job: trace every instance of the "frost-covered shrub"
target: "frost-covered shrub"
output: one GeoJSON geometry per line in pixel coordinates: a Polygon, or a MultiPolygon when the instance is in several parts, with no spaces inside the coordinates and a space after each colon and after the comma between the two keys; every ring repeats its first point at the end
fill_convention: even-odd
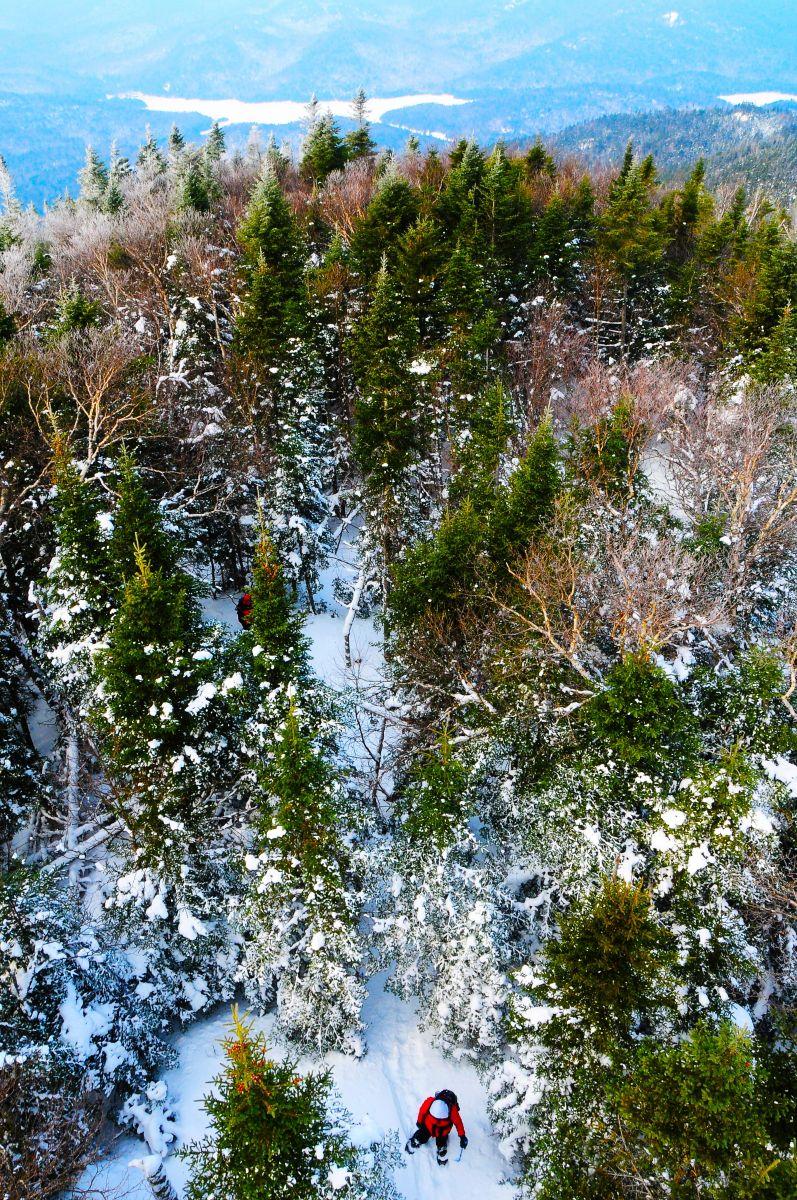
{"type": "Polygon", "coordinates": [[[162,1065],[171,1059],[162,1037],[165,1015],[140,1002],[135,967],[121,948],[111,945],[87,920],[77,897],[62,889],[54,879],[21,868],[0,878],[0,948],[2,955],[0,998],[0,1050],[12,1055],[46,1052],[54,1062],[78,1071],[92,1088],[110,1095],[113,1090],[131,1091],[151,1080],[162,1065]]]}
{"type": "Polygon", "coordinates": [[[507,974],[516,923],[508,893],[502,890],[496,865],[480,859],[478,843],[471,833],[461,832],[454,843],[441,850],[432,844],[420,850],[390,838],[371,852],[373,941],[377,964],[383,969],[394,967],[386,987],[403,998],[418,997],[422,1019],[451,1052],[479,1057],[486,1050],[495,1050],[502,1042],[502,1022],[509,985],[507,974]]]}
{"type": "Polygon", "coordinates": [[[96,1153],[96,1140],[102,1117],[101,1105],[80,1073],[43,1051],[28,1056],[0,1054],[0,1190],[4,1200],[27,1200],[31,1198],[66,1194],[96,1153]]]}
{"type": "Polygon", "coordinates": [[[7,866],[11,853],[13,839],[50,790],[51,782],[45,761],[39,757],[29,744],[25,722],[31,705],[20,674],[13,667],[9,657],[0,662],[0,857],[7,866]]]}
{"type": "Polygon", "coordinates": [[[241,882],[225,850],[201,852],[188,846],[186,830],[166,820],[160,825],[163,845],[172,844],[160,862],[139,854],[121,867],[108,884],[104,903],[106,926],[129,960],[136,995],[143,1010],[186,1021],[232,997],[241,949],[240,940],[228,922],[227,914],[240,892],[241,882]]]}

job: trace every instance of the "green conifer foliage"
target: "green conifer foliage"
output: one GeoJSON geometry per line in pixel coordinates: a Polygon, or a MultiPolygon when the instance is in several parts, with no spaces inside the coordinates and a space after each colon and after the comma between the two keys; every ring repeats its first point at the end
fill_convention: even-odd
{"type": "Polygon", "coordinates": [[[231,1030],[223,1043],[226,1062],[203,1106],[210,1117],[211,1133],[201,1141],[193,1142],[180,1153],[190,1163],[190,1178],[186,1193],[188,1200],[207,1200],[211,1196],[233,1200],[315,1200],[331,1194],[330,1174],[352,1164],[353,1152],[327,1113],[331,1084],[329,1073],[299,1073],[295,1061],[275,1061],[269,1057],[265,1038],[233,1009],[231,1030]]]}
{"type": "Polygon", "coordinates": [[[454,413],[461,426],[467,427],[473,397],[488,385],[494,370],[501,336],[501,328],[497,313],[497,299],[486,280],[483,262],[477,258],[474,245],[464,242],[458,243],[444,269],[440,293],[440,306],[448,329],[443,354],[443,366],[448,376],[454,413]]]}
{"type": "Polygon", "coordinates": [[[302,620],[300,614],[293,608],[280,564],[271,538],[262,524],[252,563],[252,581],[250,589],[253,605],[251,623],[243,638],[251,647],[253,658],[252,672],[260,684],[271,688],[297,680],[306,670],[307,643],[302,633],[302,620]]]}
{"type": "Polygon", "coordinates": [[[302,728],[296,706],[291,704],[271,760],[264,769],[263,784],[272,801],[264,815],[260,832],[263,844],[268,844],[268,834],[276,827],[285,830],[284,841],[280,848],[287,861],[295,859],[309,882],[323,876],[331,883],[336,877],[340,880],[340,868],[345,855],[339,834],[340,815],[337,806],[333,772],[324,755],[302,728]]]}
{"type": "Polygon", "coordinates": [[[502,383],[496,383],[475,398],[466,435],[455,453],[456,473],[452,479],[449,492],[452,503],[467,500],[480,515],[487,516],[494,508],[499,495],[499,468],[512,428],[509,415],[511,400],[502,383]]]}
{"type": "Polygon", "coordinates": [[[225,136],[218,122],[214,121],[208,134],[204,147],[204,153],[207,159],[213,163],[217,163],[223,157],[226,147],[225,136]]]}
{"type": "Polygon", "coordinates": [[[540,175],[546,175],[554,179],[556,175],[556,168],[555,161],[545,149],[541,141],[537,139],[525,156],[524,163],[527,175],[532,179],[540,175]]]}
{"type": "Polygon", "coordinates": [[[49,330],[49,336],[53,339],[64,337],[74,332],[79,332],[99,326],[102,316],[102,309],[99,302],[91,300],[75,286],[62,294],[59,300],[56,320],[49,330]]]}
{"type": "Polygon", "coordinates": [[[180,175],[178,207],[182,212],[206,214],[210,212],[215,192],[215,184],[208,170],[208,164],[194,151],[185,153],[180,175]]]}
{"type": "Polygon", "coordinates": [[[718,1200],[733,1196],[735,1200],[764,1200],[790,1196],[797,1183],[797,1164],[793,1150],[773,1146],[761,1095],[764,1072],[757,1064],[752,1039],[726,1022],[716,1027],[706,1023],[697,1026],[687,1039],[673,1045],[642,1044],[630,1078],[616,1083],[615,1099],[619,1112],[619,1133],[615,1145],[620,1167],[627,1176],[655,1174],[670,1181],[669,1194],[676,1200],[689,1200],[697,1196],[718,1200]]]}
{"type": "Polygon", "coordinates": [[[671,1003],[666,981],[675,961],[674,940],[655,918],[649,893],[612,875],[606,878],[599,892],[571,908],[562,919],[558,938],[549,940],[545,946],[543,972],[546,990],[553,1002],[567,1012],[573,1010],[594,1035],[606,1039],[625,1038],[631,1033],[633,1016],[652,1012],[657,1007],[671,1003]]]}
{"type": "Polygon", "coordinates": [[[597,738],[611,757],[635,773],[641,771],[655,776],[662,772],[670,776],[697,752],[696,722],[674,683],[645,653],[625,655],[607,674],[605,688],[584,707],[590,727],[589,739],[597,738]]]}
{"type": "Polygon", "coordinates": [[[413,310],[419,329],[422,345],[431,344],[443,329],[438,299],[442,270],[445,259],[445,251],[442,241],[442,231],[433,218],[422,214],[398,239],[396,250],[396,277],[413,310]]]}
{"type": "Polygon", "coordinates": [[[499,142],[486,162],[479,201],[481,224],[485,243],[488,249],[499,292],[505,299],[511,288],[522,286],[525,281],[532,231],[532,215],[530,203],[522,184],[522,169],[519,162],[508,158],[502,144],[499,142]]]}
{"type": "Polygon", "coordinates": [[[300,173],[304,179],[319,187],[333,171],[342,170],[346,162],[346,149],[332,114],[326,113],[312,123],[303,146],[300,167],[300,173]]]}
{"type": "Polygon", "coordinates": [[[78,593],[85,609],[87,619],[93,623],[100,616],[100,624],[113,593],[113,563],[108,542],[101,529],[99,519],[102,508],[99,491],[81,476],[64,447],[58,447],[54,467],[54,480],[56,488],[55,509],[55,522],[59,560],[58,571],[61,579],[78,593]]]}
{"type": "Polygon", "coordinates": [[[179,559],[179,551],[175,541],[165,530],[161,511],[144,486],[133,456],[127,449],[123,449],[117,462],[116,507],[109,549],[112,565],[121,584],[137,572],[136,545],[146,547],[147,559],[150,569],[168,578],[177,571],[179,559]]]}
{"type": "Polygon", "coordinates": [[[214,791],[223,785],[225,770],[235,745],[235,724],[227,691],[237,680],[222,684],[225,657],[222,640],[215,628],[203,624],[191,580],[180,571],[167,575],[150,567],[145,548],[136,542],[136,574],[127,579],[122,598],[107,637],[107,648],[99,655],[100,699],[94,714],[94,724],[129,827],[137,846],[161,863],[164,856],[164,826],[176,821],[189,836],[197,837],[214,791]]]}
{"type": "Polygon", "coordinates": [[[438,742],[431,750],[421,755],[414,765],[409,782],[402,795],[400,809],[403,815],[402,831],[412,844],[417,844],[425,854],[432,848],[442,851],[449,845],[460,829],[467,804],[468,788],[468,771],[456,758],[448,731],[444,730],[438,742]]]}
{"type": "Polygon", "coordinates": [[[485,156],[475,143],[462,141],[450,154],[451,169],[445,180],[445,185],[437,205],[437,213],[452,240],[468,241],[474,236],[478,227],[481,192],[485,169],[485,156]]]}
{"type": "Polygon", "coordinates": [[[393,583],[389,600],[389,621],[391,629],[401,637],[412,637],[417,626],[424,618],[441,620],[456,625],[457,620],[468,608],[478,589],[480,568],[488,570],[489,565],[484,559],[485,523],[467,498],[458,509],[446,512],[433,536],[416,543],[395,562],[392,572],[393,583]]]}
{"type": "Polygon", "coordinates": [[[632,148],[630,144],[621,171],[610,189],[609,202],[601,217],[599,228],[599,248],[616,280],[619,291],[620,318],[618,332],[618,351],[624,356],[637,335],[631,326],[636,312],[646,306],[645,315],[649,315],[655,304],[655,284],[663,266],[664,243],[659,214],[652,201],[652,191],[656,176],[651,159],[634,164],[632,148]]]}
{"type": "Polygon", "coordinates": [[[91,146],[87,146],[84,165],[79,174],[80,198],[84,203],[93,208],[98,209],[102,208],[109,180],[108,169],[91,146]]]}
{"type": "Polygon", "coordinates": [[[340,1049],[360,1053],[361,1011],[365,990],[359,975],[362,952],[357,932],[356,905],[349,889],[350,862],[343,840],[343,794],[340,779],[314,736],[306,729],[306,718],[292,700],[286,717],[274,739],[272,752],[261,770],[258,797],[257,858],[247,857],[247,868],[256,873],[240,917],[247,941],[242,972],[248,992],[259,1004],[276,999],[279,1023],[288,1035],[317,1050],[340,1049]]]}
{"type": "Polygon", "coordinates": [[[367,282],[378,272],[384,259],[392,269],[396,255],[398,239],[412,226],[419,214],[419,199],[413,188],[404,179],[389,174],[382,182],[357,225],[351,239],[351,257],[353,265],[367,282]]]}
{"type": "Polygon", "coordinates": [[[166,168],[166,160],[160,148],[149,127],[147,127],[146,138],[139,150],[137,157],[137,166],[145,175],[154,176],[162,174],[166,168]]]}
{"type": "Polygon", "coordinates": [[[616,500],[630,500],[640,485],[644,487],[644,478],[639,469],[639,454],[645,439],[645,425],[638,418],[635,398],[628,394],[620,396],[608,414],[600,416],[593,425],[572,428],[570,440],[572,461],[571,472],[575,482],[586,481],[599,488],[616,500]]]}
{"type": "Polygon", "coordinates": [[[526,549],[534,536],[544,531],[553,514],[555,502],[562,488],[559,447],[554,432],[551,416],[547,413],[534,432],[525,455],[506,486],[500,493],[490,520],[491,551],[497,570],[501,572],[526,549]]]}
{"type": "Polygon", "coordinates": [[[173,158],[178,158],[184,150],[186,145],[184,137],[177,125],[173,123],[169,136],[168,143],[169,155],[173,158]]]}
{"type": "Polygon", "coordinates": [[[236,318],[236,339],[239,347],[267,365],[274,365],[282,361],[292,340],[302,335],[306,319],[308,299],[304,275],[305,247],[276,177],[270,172],[256,184],[246,213],[237,234],[245,253],[245,278],[247,289],[236,318]]]}
{"type": "Polygon", "coordinates": [[[16,324],[13,315],[8,312],[0,300],[0,354],[2,354],[5,345],[11,341],[16,331],[16,324]]]}
{"type": "Polygon", "coordinates": [[[371,159],[375,157],[377,148],[370,134],[370,127],[367,117],[367,96],[363,89],[360,89],[354,99],[352,106],[352,115],[357,124],[355,129],[347,133],[344,140],[346,156],[348,161],[355,161],[359,159],[371,159]]]}
{"type": "Polygon", "coordinates": [[[418,346],[418,329],[410,307],[392,275],[384,267],[379,273],[372,303],[354,331],[352,342],[352,352],[359,392],[355,406],[354,453],[369,488],[378,493],[396,487],[403,474],[424,448],[428,421],[424,411],[422,377],[412,371],[412,366],[418,346]]]}

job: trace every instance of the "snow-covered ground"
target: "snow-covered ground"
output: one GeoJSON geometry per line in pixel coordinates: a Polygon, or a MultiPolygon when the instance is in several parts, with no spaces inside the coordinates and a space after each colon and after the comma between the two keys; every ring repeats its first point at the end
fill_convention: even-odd
{"type": "Polygon", "coordinates": [[[747,104],[759,107],[763,107],[780,102],[797,102],[797,94],[776,91],[756,92],[728,94],[719,96],[718,98],[734,106],[747,104]]]}
{"type": "MultiPolygon", "coordinates": [[[[231,98],[222,99],[184,98],[167,94],[157,95],[138,92],[128,92],[107,98],[141,101],[149,111],[180,113],[198,113],[222,124],[244,124],[287,125],[303,121],[307,114],[307,103],[289,100],[247,102],[231,98]]],[[[435,105],[450,107],[472,103],[468,100],[447,93],[408,94],[386,98],[369,98],[366,107],[368,119],[377,123],[382,121],[387,113],[401,111],[412,107],[435,105]]],[[[319,101],[320,109],[339,117],[351,117],[352,100],[329,99],[319,101]]]]}
{"type": "MultiPolygon", "coordinates": [[[[452,1135],[450,1165],[443,1169],[436,1164],[434,1149],[427,1146],[410,1157],[396,1175],[397,1186],[406,1200],[512,1200],[514,1189],[501,1183],[511,1171],[489,1126],[485,1085],[471,1062],[444,1057],[421,1028],[417,1006],[400,1000],[384,991],[385,975],[372,978],[363,1014],[368,1052],[359,1060],[336,1053],[325,1056],[341,1098],[354,1119],[353,1141],[366,1144],[396,1129],[403,1143],[413,1130],[420,1101],[444,1087],[457,1093],[470,1144],[459,1163],[457,1135],[452,1135]]],[[[356,574],[356,533],[342,540],[323,577],[319,598],[326,610],[308,616],[306,626],[314,669],[334,689],[369,694],[384,684],[380,633],[372,619],[355,619],[350,634],[351,667],[346,666],[343,635],[346,609],[333,598],[334,576],[356,574]]],[[[178,1065],[164,1076],[178,1119],[178,1145],[201,1136],[208,1126],[201,1103],[221,1065],[220,1043],[230,1019],[226,1006],[213,1016],[198,1022],[173,1040],[181,1058],[178,1065]]],[[[118,1199],[141,1200],[152,1196],[139,1171],[128,1164],[148,1153],[142,1141],[129,1137],[118,1138],[95,1183],[109,1188],[118,1199]]],[[[235,596],[224,595],[204,600],[205,615],[236,629],[235,596]]],[[[172,1154],[165,1162],[165,1169],[179,1193],[187,1175],[185,1165],[172,1154]]],[[[273,1017],[257,1018],[256,1025],[272,1038],[273,1017]]],[[[291,1050],[275,1038],[273,1048],[276,1055],[290,1054],[291,1050]]]]}
{"type": "MultiPolygon", "coordinates": [[[[501,1182],[510,1167],[502,1156],[486,1115],[486,1090],[472,1064],[443,1057],[419,1026],[416,1008],[383,991],[384,975],[372,979],[363,1015],[367,1026],[368,1053],[360,1060],[332,1053],[320,1061],[331,1068],[337,1090],[354,1120],[353,1140],[363,1145],[392,1130],[398,1130],[403,1142],[413,1130],[418,1106],[426,1096],[446,1086],[457,1093],[470,1143],[459,1163],[456,1133],[451,1136],[451,1162],[446,1169],[437,1166],[433,1147],[428,1146],[409,1157],[396,1174],[396,1182],[405,1200],[512,1200],[515,1191],[501,1182]]],[[[212,1017],[198,1022],[177,1039],[181,1063],[164,1077],[178,1114],[178,1136],[181,1143],[202,1136],[207,1126],[202,1101],[223,1060],[220,1045],[230,1019],[225,1008],[212,1017]]],[[[118,1142],[98,1181],[132,1200],[143,1200],[151,1195],[139,1172],[128,1164],[143,1154],[142,1143],[129,1137],[118,1142]]],[[[186,1165],[173,1155],[166,1159],[165,1170],[179,1194],[186,1177],[186,1165]]],[[[273,1019],[269,1016],[256,1020],[256,1026],[272,1036],[273,1019]]],[[[291,1052],[276,1040],[272,1046],[277,1057],[291,1052]]],[[[303,1059],[301,1065],[306,1069],[318,1063],[303,1059]]]]}

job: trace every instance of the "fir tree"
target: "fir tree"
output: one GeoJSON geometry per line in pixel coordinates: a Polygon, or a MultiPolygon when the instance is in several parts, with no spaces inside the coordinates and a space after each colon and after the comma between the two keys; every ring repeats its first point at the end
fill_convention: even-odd
{"type": "Polygon", "coordinates": [[[160,148],[149,127],[147,127],[145,140],[138,151],[137,160],[138,171],[146,176],[153,178],[162,174],[166,169],[166,160],[160,148]]]}
{"type": "Polygon", "coordinates": [[[54,555],[38,589],[41,643],[62,686],[78,709],[90,701],[90,684],[94,671],[94,655],[108,628],[115,603],[115,578],[107,538],[101,525],[102,505],[97,487],[83,478],[63,447],[57,450],[54,470],[55,496],[54,510],[56,542],[54,555]]]}
{"type": "Polygon", "coordinates": [[[246,280],[248,288],[236,318],[236,338],[242,348],[268,365],[279,362],[284,356],[291,341],[302,335],[307,313],[307,294],[303,274],[305,252],[299,232],[275,176],[269,172],[256,185],[247,211],[237,233],[246,255],[246,280]]]}
{"type": "Polygon", "coordinates": [[[345,884],[350,868],[341,836],[342,790],[320,747],[302,729],[296,707],[292,702],[270,759],[260,774],[258,853],[246,861],[253,880],[239,917],[247,939],[241,974],[249,995],[261,1005],[276,998],[278,1019],[289,1035],[316,1049],[337,1048],[360,1053],[360,1013],[365,991],[358,974],[361,952],[358,942],[354,904],[345,884]]]}
{"type": "Polygon", "coordinates": [[[572,1012],[585,1026],[591,1038],[609,1039],[603,1044],[610,1047],[615,1038],[626,1038],[632,1030],[632,1017],[641,1021],[655,1009],[674,1002],[671,972],[675,962],[675,944],[671,934],[655,919],[650,896],[639,887],[609,876],[597,894],[570,909],[561,920],[559,937],[546,942],[542,971],[546,995],[572,1020],[572,1012]]]}
{"type": "Polygon", "coordinates": [[[270,1059],[264,1038],[233,1008],[231,1031],[223,1043],[227,1062],[205,1101],[212,1132],[201,1141],[192,1143],[180,1152],[190,1165],[187,1200],[204,1200],[210,1194],[236,1200],[260,1200],[265,1194],[271,1200],[353,1200],[393,1200],[398,1196],[382,1171],[370,1171],[344,1133],[341,1117],[332,1112],[331,1080],[328,1073],[298,1073],[296,1062],[270,1059]]]}
{"type": "Polygon", "coordinates": [[[185,152],[181,166],[178,208],[185,212],[194,212],[205,214],[210,211],[215,191],[214,182],[208,172],[207,165],[198,154],[185,152]]]}
{"type": "Polygon", "coordinates": [[[619,1146],[615,1142],[619,1169],[629,1176],[653,1172],[673,1181],[673,1196],[786,1197],[797,1183],[797,1160],[793,1145],[773,1146],[770,1131],[771,1116],[761,1104],[761,1086],[765,1072],[756,1062],[753,1039],[726,1023],[714,1028],[704,1023],[693,1030],[688,1038],[674,1046],[643,1044],[629,1078],[615,1083],[614,1098],[618,1108],[619,1146]]]}
{"type": "Polygon", "coordinates": [[[292,606],[274,545],[261,520],[261,527],[253,558],[250,592],[253,606],[250,626],[243,638],[251,645],[254,677],[264,686],[271,688],[297,681],[306,670],[307,645],[302,633],[301,617],[292,606]]]}
{"type": "Polygon", "coordinates": [[[243,687],[243,679],[234,672],[225,678],[227,663],[220,632],[203,623],[192,582],[179,570],[168,575],[151,567],[145,546],[135,543],[136,573],[128,578],[99,663],[101,690],[93,720],[106,752],[106,763],[122,795],[131,797],[124,804],[124,816],[137,844],[161,861],[164,822],[176,821],[187,830],[189,838],[198,834],[216,789],[222,786],[237,741],[230,694],[243,687]]]}
{"type": "Polygon", "coordinates": [[[652,203],[651,191],[656,178],[651,159],[635,164],[630,143],[621,170],[610,189],[609,202],[601,218],[599,244],[601,250],[607,257],[619,287],[620,317],[618,333],[620,355],[626,355],[630,345],[637,337],[636,331],[629,328],[629,318],[651,315],[655,302],[656,269],[662,265],[664,247],[659,216],[652,203]],[[647,312],[642,314],[643,301],[647,306],[647,312]]]}
{"type": "Polygon", "coordinates": [[[549,412],[541,421],[530,440],[527,452],[505,488],[501,490],[490,520],[490,536],[492,553],[500,573],[526,548],[535,535],[544,531],[553,514],[554,504],[561,489],[560,453],[549,412]]]}
{"type": "Polygon", "coordinates": [[[420,333],[421,345],[425,347],[433,343],[443,330],[439,301],[441,278],[445,257],[445,249],[442,243],[441,230],[431,217],[421,215],[400,236],[397,243],[395,272],[397,280],[413,309],[420,333]]]}
{"type": "Polygon", "coordinates": [[[525,155],[524,164],[527,175],[532,179],[541,175],[546,175],[550,178],[556,178],[556,166],[554,160],[538,138],[525,155]]]}
{"type": "Polygon", "coordinates": [[[663,771],[667,775],[688,763],[697,750],[696,724],[676,685],[645,653],[626,656],[613,666],[606,678],[606,686],[586,707],[590,738],[597,736],[612,756],[635,773],[641,771],[656,775],[663,771]]]}
{"type": "Polygon", "coordinates": [[[327,113],[312,121],[302,148],[302,155],[299,170],[303,178],[315,186],[320,186],[333,171],[342,170],[346,161],[346,148],[331,113],[327,113]]]}
{"type": "Polygon", "coordinates": [[[359,159],[372,159],[376,153],[376,145],[370,135],[370,127],[367,115],[367,97],[363,89],[360,89],[353,100],[352,107],[352,115],[357,127],[346,134],[344,141],[346,156],[348,161],[355,161],[359,159]]]}
{"type": "Polygon", "coordinates": [[[419,208],[418,198],[409,184],[399,177],[389,175],[384,178],[353,233],[351,241],[351,257],[353,264],[367,283],[379,270],[384,258],[387,264],[392,267],[399,237],[406,232],[418,216],[419,208]]]}
{"type": "Polygon", "coordinates": [[[224,133],[218,122],[219,121],[213,121],[204,146],[204,153],[206,158],[212,163],[218,163],[224,155],[226,146],[224,133]]]}
{"type": "Polygon", "coordinates": [[[468,774],[464,767],[456,760],[448,731],[444,730],[436,746],[416,763],[401,799],[403,833],[411,840],[442,849],[449,845],[462,821],[467,799],[468,774]]]}
{"type": "Polygon", "coordinates": [[[145,547],[149,568],[167,577],[174,575],[178,567],[179,551],[174,537],[166,532],[161,512],[144,486],[133,455],[124,447],[117,462],[116,501],[112,530],[108,546],[111,561],[121,586],[137,572],[136,545],[145,547]]]}
{"type": "Polygon", "coordinates": [[[59,300],[56,320],[48,332],[51,339],[56,340],[75,332],[80,332],[99,325],[102,317],[102,309],[99,303],[90,299],[75,286],[62,294],[59,300]]]}
{"type": "Polygon", "coordinates": [[[173,159],[178,159],[184,150],[186,145],[184,137],[176,124],[173,124],[169,134],[168,143],[169,156],[173,159]]]}
{"type": "Polygon", "coordinates": [[[425,444],[426,414],[423,410],[421,377],[412,370],[418,343],[418,330],[410,309],[393,276],[384,267],[378,275],[372,303],[354,331],[352,349],[359,391],[355,407],[354,451],[369,488],[378,493],[396,487],[404,473],[422,451],[425,444]]]}
{"type": "Polygon", "coordinates": [[[79,174],[80,198],[86,205],[96,209],[102,209],[109,181],[108,169],[91,146],[87,146],[84,165],[79,174]]]}

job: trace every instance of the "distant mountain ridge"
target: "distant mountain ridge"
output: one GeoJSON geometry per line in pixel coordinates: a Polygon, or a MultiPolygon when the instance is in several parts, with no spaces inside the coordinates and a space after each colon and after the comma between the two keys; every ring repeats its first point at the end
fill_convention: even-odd
{"type": "Polygon", "coordinates": [[[747,105],[731,109],[702,109],[614,115],[576,124],[559,132],[553,139],[560,152],[573,154],[590,165],[613,166],[620,161],[630,139],[640,155],[653,154],[660,174],[667,179],[683,177],[700,157],[706,161],[708,183],[713,188],[726,184],[765,189],[781,202],[792,205],[797,199],[797,104],[779,104],[775,106],[759,107],[747,105]]]}
{"type": "MultiPolygon", "coordinates": [[[[793,0],[692,0],[671,7],[662,0],[466,0],[399,0],[389,6],[370,0],[183,0],[104,1],[29,0],[27,4],[0,4],[0,147],[16,179],[21,197],[40,205],[72,185],[83,155],[82,141],[92,140],[105,155],[114,138],[126,155],[133,152],[149,119],[157,136],[165,135],[174,117],[147,113],[139,102],[107,99],[125,92],[246,101],[305,101],[313,94],[346,98],[362,86],[369,94],[386,97],[423,93],[451,93],[471,102],[458,108],[393,113],[377,133],[382,144],[399,146],[409,126],[430,130],[448,138],[473,137],[484,143],[547,134],[612,114],[717,105],[719,96],[765,90],[797,95],[797,27],[793,0]]],[[[209,123],[197,113],[176,118],[192,137],[209,123]]],[[[298,140],[299,125],[274,132],[298,140]]],[[[243,141],[247,129],[239,127],[233,136],[243,141]]]]}

